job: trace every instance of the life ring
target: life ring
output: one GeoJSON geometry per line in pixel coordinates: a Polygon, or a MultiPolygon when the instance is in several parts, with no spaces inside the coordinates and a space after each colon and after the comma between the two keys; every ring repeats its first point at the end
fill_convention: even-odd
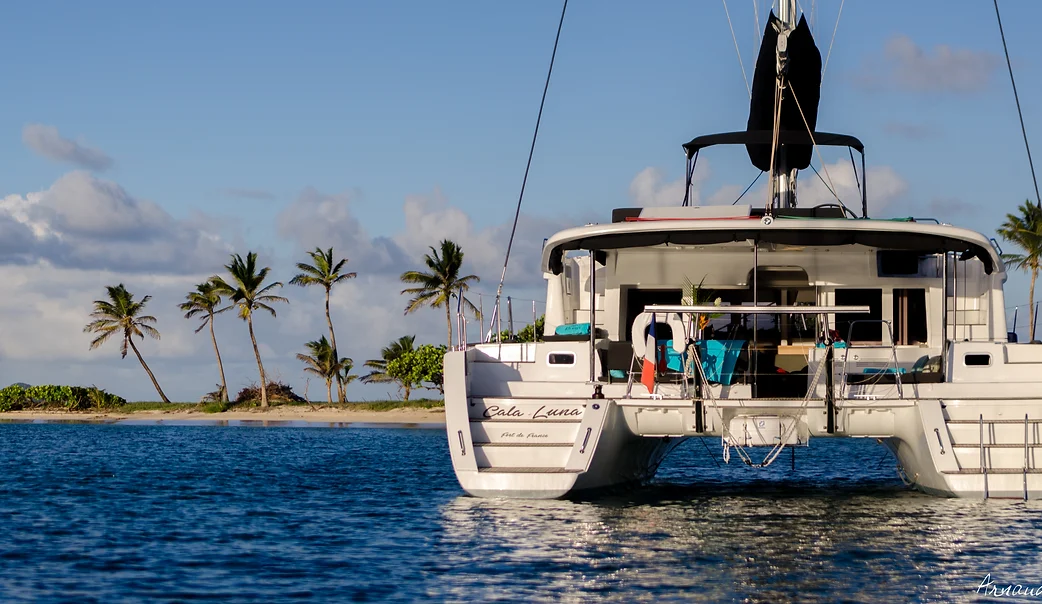
{"type": "MultiPolygon", "coordinates": [[[[636,316],[631,327],[631,340],[634,353],[638,358],[644,358],[645,354],[647,336],[646,331],[651,322],[652,313],[643,312],[636,316]]],[[[664,322],[670,326],[673,333],[673,342],[672,347],[675,352],[684,353],[686,346],[686,328],[680,314],[676,313],[666,313],[665,320],[659,319],[655,322],[660,323],[664,322]]],[[[663,313],[656,313],[660,318],[663,313]]]]}

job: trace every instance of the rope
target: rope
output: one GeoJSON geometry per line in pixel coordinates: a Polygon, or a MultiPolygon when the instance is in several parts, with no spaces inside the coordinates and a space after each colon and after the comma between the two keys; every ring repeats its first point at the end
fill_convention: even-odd
{"type": "Polygon", "coordinates": [[[841,0],[836,22],[828,50],[825,62],[822,69],[822,78],[823,78],[828,65],[829,60],[838,29],[839,24],[845,0],[841,0]]]}
{"type": "Polygon", "coordinates": [[[494,313],[498,311],[513,241],[516,233],[522,201],[533,157],[542,115],[554,64],[568,1],[564,0],[547,76],[545,82],[536,122],[516,209],[513,223],[506,251],[505,259],[500,281],[497,290],[494,313]]]}
{"type": "MultiPolygon", "coordinates": [[[[770,164],[772,172],[775,172],[775,160],[780,134],[780,126],[782,91],[784,84],[784,76],[778,76],[778,85],[776,85],[773,121],[773,130],[771,151],[770,164]]],[[[774,203],[775,187],[775,179],[772,177],[767,204],[765,210],[769,216],[774,203]]]]}
{"type": "Polygon", "coordinates": [[[727,0],[722,0],[730,30],[738,58],[749,97],[751,98],[751,89],[741,55],[739,47],[729,13],[727,4],[727,0]]]}
{"type": "Polygon", "coordinates": [[[1010,59],[999,12],[998,0],[993,0],[997,19],[1012,86],[1026,150],[1036,195],[1036,201],[1039,208],[1042,208],[1042,197],[1040,197],[1038,183],[1033,163],[1029,144],[1018,95],[1011,65],[1010,59]]]}

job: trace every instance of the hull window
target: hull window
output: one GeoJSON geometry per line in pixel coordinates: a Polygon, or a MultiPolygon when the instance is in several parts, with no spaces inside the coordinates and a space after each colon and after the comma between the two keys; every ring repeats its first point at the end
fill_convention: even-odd
{"type": "Polygon", "coordinates": [[[991,354],[966,354],[964,358],[964,364],[967,366],[991,366],[991,354]]]}
{"type": "Polygon", "coordinates": [[[575,365],[575,355],[570,352],[553,352],[548,355],[548,365],[575,365]]]}

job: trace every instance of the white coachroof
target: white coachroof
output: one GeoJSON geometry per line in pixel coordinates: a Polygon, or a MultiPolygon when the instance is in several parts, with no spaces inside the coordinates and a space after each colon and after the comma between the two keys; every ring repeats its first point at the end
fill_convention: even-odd
{"type": "Polygon", "coordinates": [[[965,259],[975,257],[981,260],[987,273],[1004,270],[998,251],[990,239],[972,230],[946,225],[910,221],[862,219],[812,219],[776,217],[769,221],[753,215],[719,219],[656,218],[606,224],[593,224],[561,231],[549,238],[543,248],[542,269],[557,274],[561,272],[563,253],[573,250],[609,250],[670,244],[680,246],[717,244],[753,240],[766,243],[806,246],[831,246],[864,245],[884,249],[906,250],[927,253],[957,252],[965,259]]]}

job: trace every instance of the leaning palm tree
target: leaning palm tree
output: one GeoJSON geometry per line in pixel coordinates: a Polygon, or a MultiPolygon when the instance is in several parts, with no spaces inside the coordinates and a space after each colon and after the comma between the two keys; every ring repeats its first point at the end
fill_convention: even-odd
{"type": "Polygon", "coordinates": [[[404,391],[404,400],[408,401],[412,385],[403,382],[387,374],[387,364],[404,354],[414,350],[415,335],[407,335],[400,338],[381,350],[381,358],[367,360],[363,366],[370,369],[370,373],[360,378],[362,383],[379,383],[398,382],[400,391],[404,391]]]}
{"type": "Polygon", "coordinates": [[[331,345],[324,335],[319,340],[307,342],[305,346],[310,354],[299,353],[295,356],[307,365],[303,371],[324,378],[327,388],[327,396],[329,403],[333,404],[332,386],[333,382],[348,383],[354,380],[358,376],[350,374],[354,362],[349,358],[337,358],[331,345]]]}
{"type": "MultiPolygon", "coordinates": [[[[1005,240],[1015,245],[1021,249],[1023,253],[1015,254],[1003,254],[1002,258],[1005,263],[1014,269],[1027,271],[1031,274],[1029,293],[1029,310],[1034,307],[1034,293],[1036,281],[1042,264],[1042,208],[1026,200],[1019,208],[1020,215],[1007,214],[1006,221],[998,228],[998,234],[1005,240]]],[[[1033,321],[1029,321],[1029,341],[1035,341],[1035,326],[1033,321]]]]}
{"type": "MultiPolygon", "coordinates": [[[[403,283],[417,284],[417,287],[404,289],[401,293],[413,296],[405,310],[406,315],[424,306],[428,306],[436,308],[444,306],[447,320],[448,348],[452,347],[451,301],[454,296],[462,296],[464,291],[468,291],[470,284],[480,281],[476,275],[460,276],[464,256],[461,247],[448,239],[440,242],[440,252],[431,246],[431,254],[425,254],[424,260],[430,272],[408,271],[402,274],[400,278],[403,283]]],[[[462,300],[464,306],[476,314],[478,309],[464,296],[462,300]]]]}
{"type": "Polygon", "coordinates": [[[225,311],[228,307],[219,310],[222,299],[219,286],[211,280],[197,285],[195,290],[189,292],[186,296],[186,301],[179,305],[179,309],[185,312],[184,319],[191,319],[197,317],[201,317],[200,325],[195,329],[195,333],[199,333],[203,329],[208,326],[215,351],[221,382],[222,393],[221,400],[225,402],[229,401],[227,384],[221,357],[215,335],[213,322],[215,315],[225,311]]]}
{"type": "Polygon", "coordinates": [[[143,339],[146,334],[155,339],[160,340],[160,333],[152,325],[157,321],[154,316],[141,314],[152,296],[146,295],[139,301],[135,301],[132,294],[121,283],[116,286],[106,286],[108,300],[94,300],[94,310],[90,316],[93,320],[84,327],[84,332],[99,334],[90,344],[90,350],[96,349],[116,333],[122,333],[121,354],[123,359],[127,356],[128,346],[132,349],[151,380],[163,402],[170,403],[133,341],[133,335],[143,339]]]}
{"type": "MultiPolygon", "coordinates": [[[[344,266],[349,261],[345,258],[334,263],[333,247],[325,251],[318,247],[313,251],[307,252],[314,264],[300,263],[295,264],[300,272],[288,282],[292,285],[305,286],[320,285],[325,289],[325,309],[331,344],[334,357],[337,357],[337,346],[330,313],[330,293],[333,285],[356,277],[358,273],[352,272],[340,273],[344,266]]],[[[339,401],[344,402],[345,394],[344,383],[338,379],[337,384],[339,401]]]]}
{"type": "Polygon", "coordinates": [[[286,298],[274,295],[269,292],[284,285],[280,282],[264,283],[270,271],[270,267],[257,268],[257,254],[249,251],[245,260],[238,254],[233,254],[231,263],[225,266],[231,276],[231,284],[218,275],[210,279],[217,287],[217,292],[229,298],[232,305],[238,307],[238,316],[246,322],[258,365],[261,385],[261,407],[268,407],[266,377],[253,327],[252,317],[255,310],[265,310],[275,317],[276,313],[270,304],[277,302],[289,303],[286,298]]]}

